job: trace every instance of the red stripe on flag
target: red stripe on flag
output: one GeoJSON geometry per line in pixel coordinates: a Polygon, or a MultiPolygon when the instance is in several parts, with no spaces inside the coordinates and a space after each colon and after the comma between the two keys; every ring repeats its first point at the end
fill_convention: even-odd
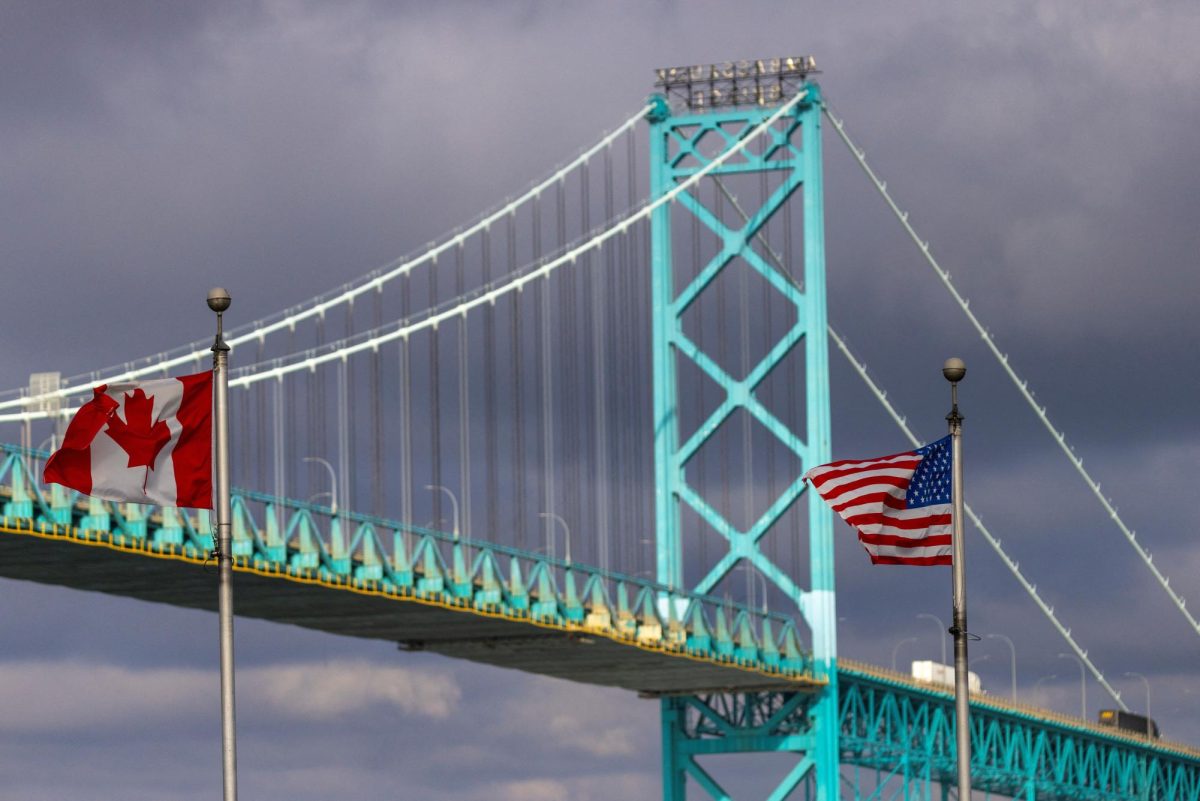
{"type": "Polygon", "coordinates": [[[921,460],[914,452],[903,452],[888,456],[871,459],[852,459],[840,460],[816,467],[809,471],[810,475],[816,474],[823,478],[833,468],[839,468],[849,465],[854,465],[857,467],[846,472],[861,472],[862,470],[873,469],[884,466],[902,466],[908,463],[915,465],[921,460]]]}
{"type": "Polygon", "coordinates": [[[851,481],[832,489],[827,493],[822,491],[818,485],[817,489],[819,494],[828,501],[832,502],[838,499],[843,495],[854,490],[876,485],[883,485],[906,489],[910,483],[911,476],[907,477],[876,475],[862,478],[855,481],[851,481]]]}
{"type": "Polygon", "coordinates": [[[891,509],[900,510],[907,509],[905,498],[886,492],[878,493],[865,493],[837,504],[830,504],[831,508],[839,514],[850,508],[872,504],[878,504],[891,509]]]}
{"type": "Polygon", "coordinates": [[[952,565],[952,558],[950,554],[936,556],[920,557],[878,556],[867,551],[873,564],[905,565],[924,566],[952,565]]]}
{"type": "Polygon", "coordinates": [[[951,525],[952,517],[950,513],[911,518],[898,518],[885,514],[867,513],[844,518],[849,524],[857,528],[864,526],[876,524],[904,530],[913,530],[927,528],[938,525],[951,525]]]}
{"type": "Polygon", "coordinates": [[[828,485],[847,477],[856,476],[863,476],[863,480],[873,478],[878,481],[901,481],[907,483],[916,469],[917,462],[900,464],[881,465],[862,470],[850,469],[829,474],[819,474],[814,471],[806,476],[821,495],[826,498],[828,493],[834,495],[844,492],[851,484],[842,484],[826,489],[828,485]]]}
{"type": "Polygon", "coordinates": [[[862,543],[880,546],[893,546],[905,548],[933,547],[952,544],[952,534],[939,534],[931,535],[921,538],[909,538],[898,535],[880,534],[866,534],[859,532],[859,539],[862,543]]]}
{"type": "Polygon", "coordinates": [[[177,417],[182,429],[179,439],[171,455],[177,490],[177,507],[213,509],[212,492],[212,372],[177,377],[184,385],[183,395],[177,417]]]}

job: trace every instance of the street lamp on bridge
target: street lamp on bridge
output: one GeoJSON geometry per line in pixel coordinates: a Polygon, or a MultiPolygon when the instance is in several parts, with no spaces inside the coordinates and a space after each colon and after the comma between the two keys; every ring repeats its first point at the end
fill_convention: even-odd
{"type": "Polygon", "coordinates": [[[1143,674],[1136,672],[1125,672],[1123,676],[1138,678],[1143,682],[1146,692],[1146,710],[1145,714],[1146,720],[1146,733],[1147,737],[1151,737],[1153,724],[1151,720],[1150,701],[1150,686],[1148,680],[1143,674]]]}
{"type": "Polygon", "coordinates": [[[912,643],[917,641],[918,637],[907,637],[897,642],[893,648],[891,658],[891,665],[893,672],[898,670],[896,662],[899,649],[906,643],[912,643]]]}
{"type": "MultiPolygon", "coordinates": [[[[565,561],[568,567],[571,563],[570,527],[560,515],[550,512],[539,512],[539,517],[545,519],[557,522],[562,525],[564,531],[565,553],[565,561]]],[[[553,525],[547,530],[547,549],[549,557],[554,558],[554,548],[553,525]]]]}
{"type": "Polygon", "coordinates": [[[337,479],[335,471],[331,463],[327,460],[323,458],[314,456],[305,456],[302,461],[310,463],[314,462],[323,465],[329,474],[331,483],[331,490],[328,494],[331,499],[331,513],[336,516],[338,511],[337,492],[337,479]]]}
{"type": "Polygon", "coordinates": [[[1011,639],[1005,635],[997,633],[990,633],[984,636],[990,639],[1001,639],[1007,643],[1011,653],[1011,696],[1014,701],[1016,700],[1017,688],[1016,654],[1014,645],[1011,639]]]}
{"type": "Polygon", "coordinates": [[[937,616],[930,613],[920,613],[915,616],[919,619],[929,619],[937,623],[941,647],[941,664],[946,666],[946,640],[945,635],[947,629],[943,621],[937,616]]]}
{"type": "Polygon", "coordinates": [[[1071,659],[1078,663],[1080,671],[1081,689],[1081,716],[1085,721],[1087,718],[1086,689],[1086,676],[1084,664],[1077,656],[1065,653],[1059,653],[1057,657],[1071,659]]]}
{"type": "Polygon", "coordinates": [[[1043,676],[1036,680],[1033,689],[1033,693],[1035,697],[1038,695],[1041,686],[1043,682],[1056,680],[1058,674],[1051,674],[1049,675],[1043,676]]]}
{"type": "Polygon", "coordinates": [[[426,490],[444,492],[449,498],[452,505],[453,537],[456,542],[460,539],[459,518],[459,510],[458,501],[455,495],[451,490],[443,485],[425,485],[426,490]]]}

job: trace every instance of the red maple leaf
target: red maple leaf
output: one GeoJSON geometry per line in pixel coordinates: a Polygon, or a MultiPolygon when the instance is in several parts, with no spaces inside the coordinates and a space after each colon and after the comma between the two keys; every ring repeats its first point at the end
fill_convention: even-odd
{"type": "Polygon", "coordinates": [[[131,394],[125,394],[125,421],[114,413],[110,419],[106,432],[129,456],[127,467],[148,466],[152,471],[157,457],[164,446],[170,441],[171,435],[166,422],[160,420],[151,425],[151,416],[154,396],[147,397],[142,389],[138,388],[131,394]]]}

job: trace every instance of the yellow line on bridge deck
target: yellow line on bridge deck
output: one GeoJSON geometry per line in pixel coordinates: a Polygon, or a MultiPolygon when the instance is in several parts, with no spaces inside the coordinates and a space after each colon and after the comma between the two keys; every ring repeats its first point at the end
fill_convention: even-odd
{"type": "MultiPolygon", "coordinates": [[[[618,687],[653,694],[759,690],[811,691],[824,683],[810,677],[793,677],[732,657],[724,658],[686,648],[685,643],[640,641],[612,629],[561,622],[498,605],[479,606],[438,593],[424,593],[378,581],[326,575],[315,569],[279,568],[235,557],[235,612],[241,616],[264,619],[343,635],[393,641],[405,647],[592,684],[618,687]]],[[[178,545],[163,553],[142,539],[60,526],[14,525],[11,519],[0,524],[0,576],[111,594],[190,608],[216,610],[216,565],[205,568],[205,558],[178,545]]]]}
{"type": "MultiPolygon", "coordinates": [[[[984,692],[971,694],[970,703],[972,707],[988,708],[995,711],[1020,714],[1048,722],[1064,724],[1075,729],[1086,729],[1102,737],[1120,739],[1134,744],[1174,753],[1190,759],[1200,759],[1200,749],[1187,744],[1161,739],[1149,739],[1143,735],[1109,726],[1103,726],[1096,722],[993,694],[984,692]]],[[[838,658],[839,669],[907,686],[927,694],[931,693],[944,696],[949,702],[953,702],[954,695],[952,687],[933,684],[919,680],[907,674],[872,664],[844,658],[838,658]]]]}

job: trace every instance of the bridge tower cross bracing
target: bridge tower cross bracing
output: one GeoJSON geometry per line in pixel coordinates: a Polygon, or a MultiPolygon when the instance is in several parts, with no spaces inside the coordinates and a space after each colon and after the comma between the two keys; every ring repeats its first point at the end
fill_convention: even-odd
{"type": "MultiPolygon", "coordinates": [[[[670,203],[658,208],[652,217],[653,397],[655,426],[657,581],[671,587],[684,587],[683,504],[723,538],[722,555],[691,590],[706,594],[743,563],[751,565],[793,601],[811,633],[815,677],[826,682],[817,693],[746,693],[733,696],[674,696],[661,698],[664,800],[684,801],[688,776],[713,799],[729,796],[695,759],[700,753],[795,752],[798,761],[768,798],[781,800],[803,785],[819,801],[838,799],[838,719],[832,518],[811,492],[805,492],[804,470],[830,461],[830,424],[826,318],[820,100],[818,84],[803,82],[804,98],[762,136],[764,141],[709,172],[718,183],[723,175],[774,173],[780,181],[761,206],[730,224],[703,204],[697,191],[678,194],[677,204],[720,240],[719,252],[692,277],[684,281],[672,258],[670,203]],[[744,261],[795,308],[795,323],[740,380],[732,376],[684,334],[683,317],[688,308],[737,257],[744,261]],[[740,408],[797,457],[802,469],[785,480],[786,488],[746,530],[740,530],[688,483],[688,459],[740,408]],[[765,224],[800,189],[803,206],[803,277],[798,282],[761,256],[752,243],[765,224]],[[793,431],[756,399],[755,391],[793,349],[804,349],[804,431],[793,431]],[[790,508],[807,503],[810,572],[806,586],[770,559],[760,544],[790,508]],[[721,404],[684,443],[679,440],[678,364],[689,359],[725,392],[721,404]]],[[[659,199],[766,121],[781,103],[759,103],[674,110],[662,95],[651,99],[650,199],[659,199]],[[697,144],[707,136],[724,142],[722,151],[705,155],[697,144]]]]}

